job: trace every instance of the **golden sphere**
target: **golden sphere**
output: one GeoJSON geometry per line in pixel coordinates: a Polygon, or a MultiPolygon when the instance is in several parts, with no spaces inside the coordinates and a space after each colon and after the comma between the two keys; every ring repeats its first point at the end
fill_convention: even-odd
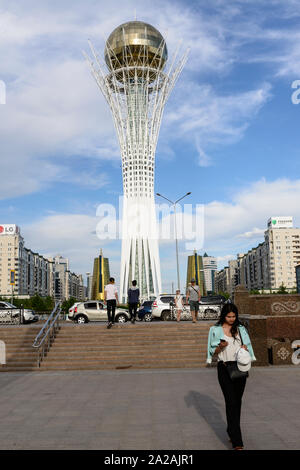
{"type": "Polygon", "coordinates": [[[105,60],[107,65],[110,70],[115,70],[126,66],[139,67],[150,67],[153,69],[162,70],[167,60],[167,48],[163,37],[158,30],[149,24],[139,21],[131,21],[118,26],[110,35],[106,42],[105,55],[105,60]]]}

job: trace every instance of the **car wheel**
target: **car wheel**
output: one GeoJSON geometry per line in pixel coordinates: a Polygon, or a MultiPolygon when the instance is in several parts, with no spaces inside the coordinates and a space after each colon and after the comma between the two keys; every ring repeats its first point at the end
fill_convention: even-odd
{"type": "Polygon", "coordinates": [[[117,314],[116,321],[119,323],[125,323],[127,320],[127,318],[125,314],[119,314],[118,316],[117,314]]]}
{"type": "Polygon", "coordinates": [[[171,317],[170,312],[169,310],[164,310],[166,311],[163,311],[161,315],[161,319],[164,321],[170,321],[171,317]]]}
{"type": "Polygon", "coordinates": [[[83,324],[88,322],[88,319],[83,315],[79,315],[76,319],[77,324],[83,324]]]}
{"type": "Polygon", "coordinates": [[[207,318],[208,319],[212,317],[212,314],[216,313],[215,312],[213,309],[209,308],[207,308],[204,313],[204,318],[207,318]]]}
{"type": "Polygon", "coordinates": [[[150,313],[146,313],[144,316],[144,321],[147,322],[151,322],[152,320],[152,314],[150,313]]]}

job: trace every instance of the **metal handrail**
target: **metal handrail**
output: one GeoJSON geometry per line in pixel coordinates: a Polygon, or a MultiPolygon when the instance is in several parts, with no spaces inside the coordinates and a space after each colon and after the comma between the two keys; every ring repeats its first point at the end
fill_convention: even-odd
{"type": "Polygon", "coordinates": [[[61,303],[57,302],[51,314],[43,327],[36,337],[32,345],[34,348],[38,349],[38,357],[37,359],[38,363],[38,367],[40,367],[41,362],[50,348],[54,338],[55,338],[56,334],[60,327],[59,324],[59,317],[61,313],[61,303]]]}

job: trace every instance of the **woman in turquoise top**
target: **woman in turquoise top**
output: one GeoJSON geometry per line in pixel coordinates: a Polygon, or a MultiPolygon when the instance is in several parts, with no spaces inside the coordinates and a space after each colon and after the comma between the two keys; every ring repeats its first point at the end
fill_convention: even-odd
{"type": "Polygon", "coordinates": [[[246,384],[246,377],[240,378],[236,380],[231,380],[226,367],[226,361],[235,361],[235,352],[241,347],[245,349],[249,352],[252,361],[256,360],[249,335],[246,329],[239,320],[237,307],[233,304],[225,304],[222,309],[218,323],[210,328],[208,340],[208,349],[207,362],[211,364],[213,355],[218,355],[218,380],[225,399],[227,423],[227,431],[234,450],[242,450],[244,446],[241,433],[240,422],[242,398],[246,384]]]}

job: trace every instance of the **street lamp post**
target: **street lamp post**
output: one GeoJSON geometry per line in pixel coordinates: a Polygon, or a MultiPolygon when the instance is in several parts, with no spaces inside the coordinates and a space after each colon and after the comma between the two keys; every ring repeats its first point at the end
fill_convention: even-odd
{"type": "Polygon", "coordinates": [[[191,192],[187,192],[186,194],[177,200],[175,202],[170,200],[164,196],[159,193],[155,193],[158,194],[156,195],[163,198],[169,202],[173,206],[174,210],[174,228],[175,234],[176,250],[176,254],[177,272],[177,281],[178,287],[176,288],[180,290],[180,282],[179,267],[178,248],[177,230],[176,215],[176,204],[180,201],[187,196],[191,194],[191,192]]]}

